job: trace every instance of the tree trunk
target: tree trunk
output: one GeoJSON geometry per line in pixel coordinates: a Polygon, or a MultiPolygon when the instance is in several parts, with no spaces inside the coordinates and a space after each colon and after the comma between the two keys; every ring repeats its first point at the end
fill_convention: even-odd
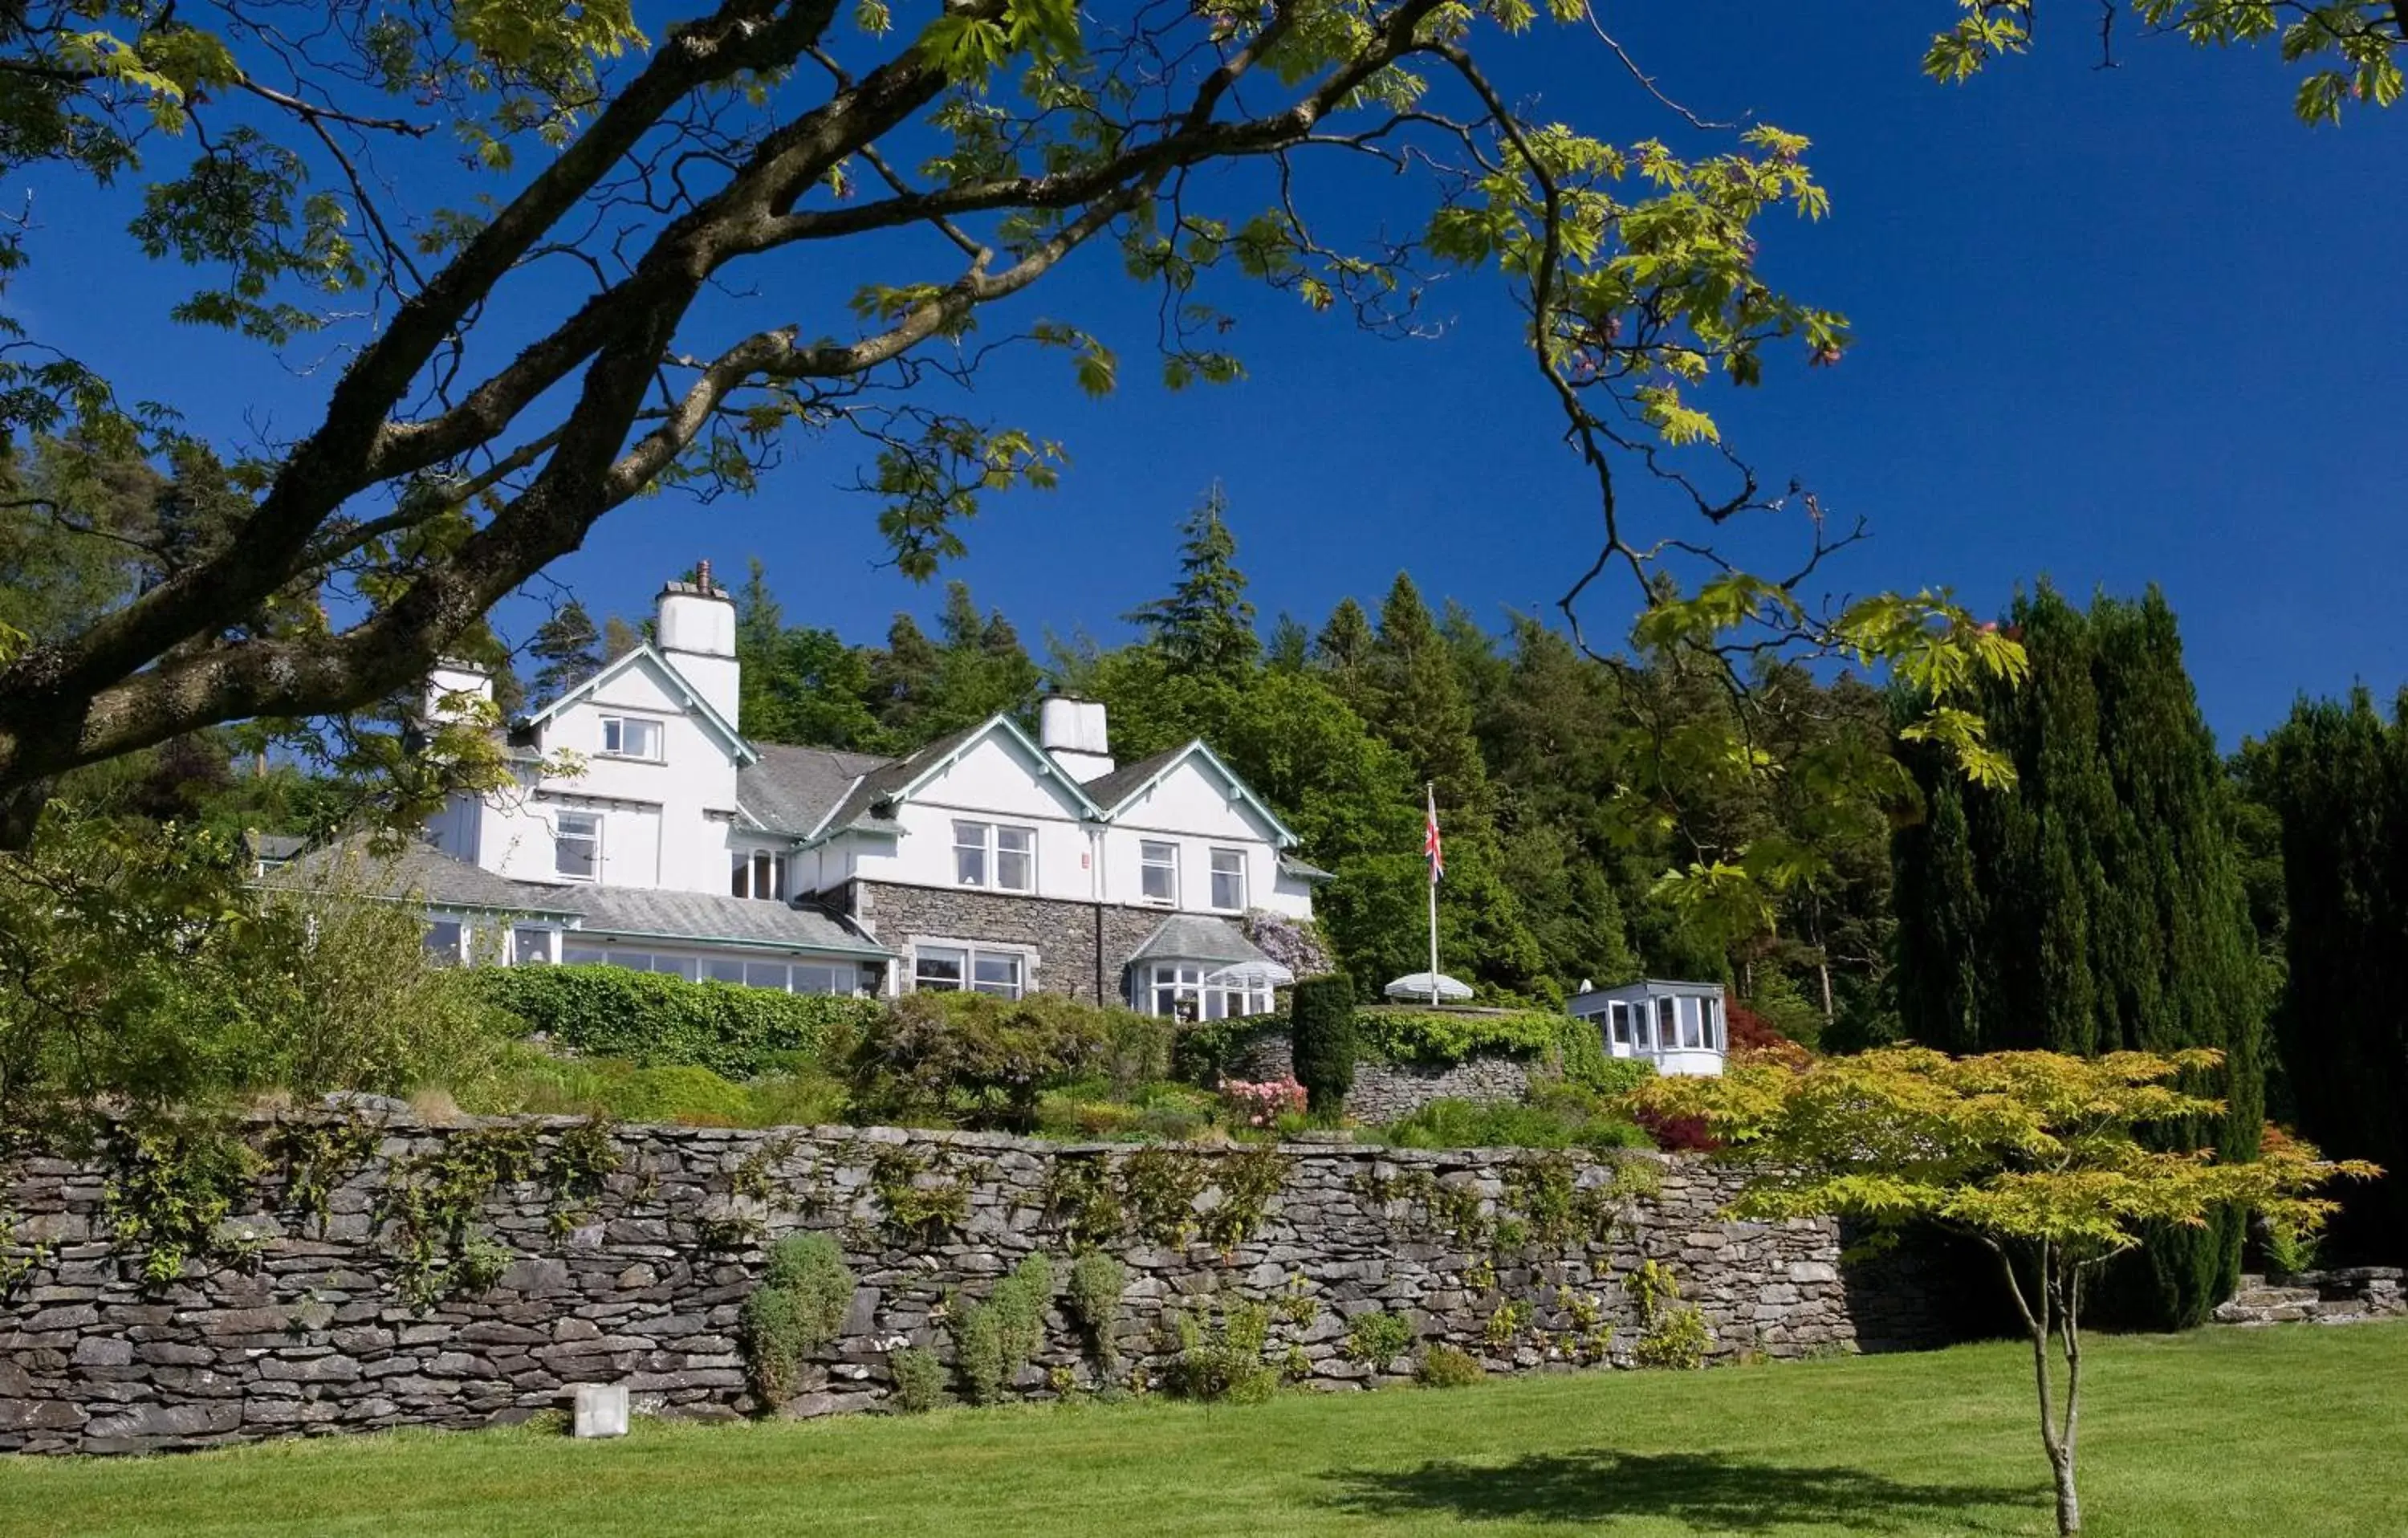
{"type": "Polygon", "coordinates": [[[2081,1528],[2080,1504],[2076,1487],[2074,1456],[2071,1447],[2061,1449],[2052,1457],[2056,1483],[2057,1529],[2060,1535],[2071,1535],[2079,1532],[2081,1528]]]}

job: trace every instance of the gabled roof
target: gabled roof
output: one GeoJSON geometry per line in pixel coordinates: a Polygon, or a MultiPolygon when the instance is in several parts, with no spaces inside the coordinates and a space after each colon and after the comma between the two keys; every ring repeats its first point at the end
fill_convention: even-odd
{"type": "Polygon", "coordinates": [[[538,726],[554,717],[566,708],[590,695],[605,683],[642,663],[649,662],[683,699],[687,708],[695,712],[728,746],[740,764],[752,763],[760,755],[667,658],[648,642],[632,648],[566,690],[546,706],[524,718],[524,726],[538,726]]]}
{"type": "Polygon", "coordinates": [[[859,780],[896,762],[884,756],[810,747],[766,743],[756,744],[759,760],[739,768],[737,783],[738,808],[762,828],[800,838],[808,836],[824,824],[859,780]]]}
{"type": "Polygon", "coordinates": [[[1103,821],[1114,821],[1128,805],[1143,796],[1188,759],[1200,755],[1220,776],[1227,786],[1254,810],[1274,831],[1282,847],[1295,847],[1300,838],[1200,739],[1100,777],[1086,785],[1086,792],[1104,805],[1103,821]]]}
{"type": "Polygon", "coordinates": [[[1082,783],[1007,714],[999,713],[978,724],[938,738],[910,755],[865,772],[810,837],[812,842],[864,825],[880,804],[906,800],[978,742],[998,732],[1008,737],[1068,789],[1087,815],[1103,821],[1104,809],[1082,783]]]}

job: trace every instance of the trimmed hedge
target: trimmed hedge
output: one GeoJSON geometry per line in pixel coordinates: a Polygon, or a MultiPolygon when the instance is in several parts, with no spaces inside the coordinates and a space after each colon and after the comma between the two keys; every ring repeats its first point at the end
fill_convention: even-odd
{"type": "Polygon", "coordinates": [[[1359,1047],[1352,981],[1341,971],[1298,980],[1292,992],[1292,1065],[1297,1079],[1306,1089],[1312,1113],[1329,1117],[1341,1112],[1353,1083],[1354,1062],[1359,1047]]]}
{"type": "Polygon", "coordinates": [[[833,996],[797,995],[718,982],[689,982],[672,975],[598,965],[475,969],[468,973],[483,999],[521,1020],[528,1031],[581,1056],[618,1057],[643,1067],[695,1066],[738,1081],[800,1059],[822,1064],[841,1059],[882,1011],[879,1000],[833,996]]]}
{"type": "Polygon", "coordinates": [[[1614,1059],[1605,1049],[1596,1023],[1555,1012],[1535,1011],[1484,1014],[1375,1007],[1355,1012],[1355,1031],[1362,1049],[1390,1061],[1431,1067],[1449,1067],[1482,1056],[1546,1060],[1554,1064],[1567,1080],[1605,1095],[1624,1094],[1656,1073],[1651,1064],[1638,1059],[1614,1059]]]}

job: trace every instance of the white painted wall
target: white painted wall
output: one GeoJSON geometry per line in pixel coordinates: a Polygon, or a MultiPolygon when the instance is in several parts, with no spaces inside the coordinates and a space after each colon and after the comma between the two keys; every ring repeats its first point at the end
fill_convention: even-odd
{"type": "Polygon", "coordinates": [[[1143,902],[1141,844],[1148,841],[1174,841],[1180,848],[1180,910],[1216,913],[1211,902],[1210,853],[1216,847],[1243,851],[1246,863],[1246,905],[1301,918],[1311,916],[1311,890],[1300,883],[1282,882],[1277,871],[1278,848],[1275,830],[1245,800],[1232,796],[1221,775],[1200,757],[1191,757],[1174,768],[1157,785],[1122,809],[1104,832],[1105,891],[1109,900],[1130,903],[1143,902]]]}

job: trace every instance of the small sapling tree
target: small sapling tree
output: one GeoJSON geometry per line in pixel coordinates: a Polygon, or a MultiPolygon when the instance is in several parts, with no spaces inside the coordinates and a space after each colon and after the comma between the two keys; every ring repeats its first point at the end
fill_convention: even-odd
{"type": "Polygon", "coordinates": [[[2306,1143],[2274,1139],[2251,1161],[2219,1162],[2212,1150],[2174,1152],[2146,1146],[2141,1130],[2214,1118],[2223,1105],[2180,1086],[2221,1065],[2214,1050],[2079,1057],[2038,1051],[1955,1057],[1923,1048],[1896,1048],[1800,1063],[1757,1058],[1719,1078],[1669,1077],[1641,1086],[1634,1100],[1659,1114],[1701,1117],[1730,1152],[1758,1169],[1731,1215],[1766,1220],[1835,1215],[1870,1223],[1878,1244],[1910,1223],[1928,1223],[1971,1237],[1996,1254],[2030,1338],[2042,1445],[2054,1474],[2059,1533],[2080,1531],[2075,1457],[2082,1376],[2079,1329],[2085,1280],[2156,1226],[2200,1227],[2221,1209],[2255,1209],[2283,1234],[2314,1232],[2336,1205],[2311,1193],[2329,1178],[2380,1173],[2364,1162],[2325,1162],[2306,1143]]]}

